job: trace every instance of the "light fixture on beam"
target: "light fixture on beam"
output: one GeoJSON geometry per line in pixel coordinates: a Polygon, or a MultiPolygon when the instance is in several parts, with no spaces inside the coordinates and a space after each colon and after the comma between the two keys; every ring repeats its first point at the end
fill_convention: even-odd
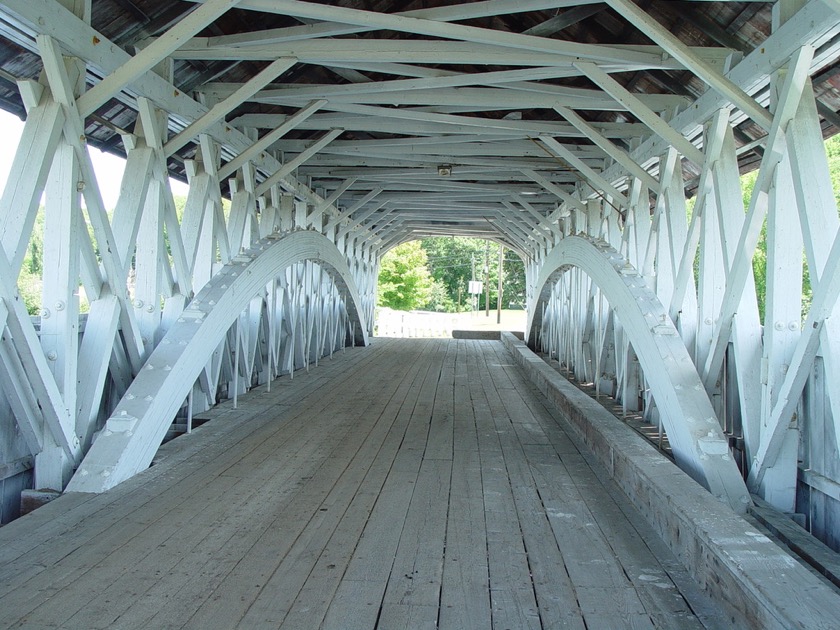
{"type": "Polygon", "coordinates": [[[441,177],[450,177],[452,173],[452,166],[447,164],[437,166],[438,175],[441,177]]]}

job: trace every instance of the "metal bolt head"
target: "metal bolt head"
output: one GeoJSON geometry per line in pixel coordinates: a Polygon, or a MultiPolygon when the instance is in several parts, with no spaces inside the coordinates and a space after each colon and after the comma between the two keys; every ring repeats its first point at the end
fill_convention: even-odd
{"type": "Polygon", "coordinates": [[[51,361],[56,361],[57,359],[57,355],[55,351],[50,351],[47,356],[47,358],[51,361]]]}

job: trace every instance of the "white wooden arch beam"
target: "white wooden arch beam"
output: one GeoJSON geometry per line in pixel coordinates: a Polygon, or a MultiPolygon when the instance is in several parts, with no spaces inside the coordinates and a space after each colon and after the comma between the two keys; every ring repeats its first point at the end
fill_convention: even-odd
{"type": "Polygon", "coordinates": [[[285,269],[301,261],[314,261],[330,274],[345,302],[348,315],[354,326],[354,342],[359,345],[368,345],[367,327],[360,297],[345,257],[326,236],[307,230],[271,235],[224,267],[199,293],[169,330],[119,403],[68,486],[66,491],[103,492],[148,467],[178,409],[231,326],[256,295],[285,269]]]}
{"type": "Polygon", "coordinates": [[[638,357],[660,412],[676,461],[684,471],[739,513],[743,513],[750,502],[749,494],[738,469],[729,453],[728,443],[694,365],[674,325],[655,293],[627,260],[616,250],[604,242],[580,236],[571,236],[563,239],[544,259],[535,287],[534,298],[529,306],[528,339],[532,345],[542,320],[542,304],[550,299],[552,289],[561,275],[572,267],[581,268],[604,294],[622,325],[638,357]]]}

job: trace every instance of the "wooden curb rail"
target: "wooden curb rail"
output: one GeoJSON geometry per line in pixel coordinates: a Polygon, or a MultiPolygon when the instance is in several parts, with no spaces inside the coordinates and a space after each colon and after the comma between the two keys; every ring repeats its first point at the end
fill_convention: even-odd
{"type": "Polygon", "coordinates": [[[840,596],[828,586],[727,506],[720,502],[595,401],[569,383],[512,334],[503,332],[500,339],[539,390],[566,416],[574,430],[697,581],[725,608],[735,627],[763,629],[836,628],[840,596]]]}

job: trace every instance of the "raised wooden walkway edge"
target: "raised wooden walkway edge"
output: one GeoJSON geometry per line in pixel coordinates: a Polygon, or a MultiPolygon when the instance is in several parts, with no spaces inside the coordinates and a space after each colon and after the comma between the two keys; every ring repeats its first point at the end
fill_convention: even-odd
{"type": "Polygon", "coordinates": [[[745,520],[721,503],[643,439],[588,396],[568,382],[511,333],[502,333],[501,340],[534,384],[566,417],[577,434],[696,580],[720,603],[726,606],[736,628],[836,628],[840,611],[840,596],[745,520]]]}

